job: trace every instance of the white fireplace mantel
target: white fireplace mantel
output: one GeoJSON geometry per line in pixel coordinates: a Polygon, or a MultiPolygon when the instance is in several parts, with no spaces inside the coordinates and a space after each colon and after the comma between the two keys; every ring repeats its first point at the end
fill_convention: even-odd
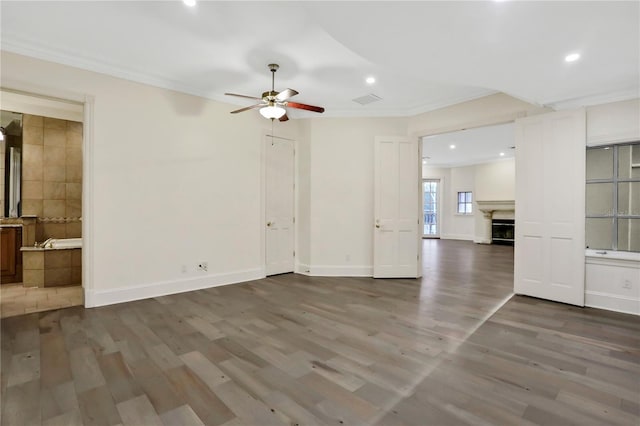
{"type": "Polygon", "coordinates": [[[482,233],[475,241],[479,243],[490,244],[492,241],[492,220],[495,212],[508,213],[515,214],[515,200],[479,200],[475,202],[479,211],[483,213],[484,221],[484,225],[482,233]]]}
{"type": "Polygon", "coordinates": [[[484,200],[482,201],[476,201],[478,208],[483,214],[492,216],[493,212],[498,211],[515,212],[515,200],[492,200],[488,201],[484,200]]]}

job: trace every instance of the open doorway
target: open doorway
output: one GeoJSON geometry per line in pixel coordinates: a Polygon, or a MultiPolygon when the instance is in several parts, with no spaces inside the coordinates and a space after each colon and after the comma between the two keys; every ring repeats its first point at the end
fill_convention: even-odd
{"type": "Polygon", "coordinates": [[[442,239],[465,240],[486,244],[496,243],[492,237],[492,228],[494,223],[513,222],[515,211],[515,134],[514,123],[506,123],[422,137],[422,170],[424,201],[424,218],[425,238],[433,229],[430,222],[435,220],[437,236],[442,239]],[[437,195],[432,195],[435,187],[437,195]]]}
{"type": "Polygon", "coordinates": [[[82,268],[83,125],[83,105],[13,93],[3,93],[3,107],[7,109],[0,112],[3,130],[2,151],[1,190],[0,234],[2,238],[2,272],[0,280],[0,311],[2,318],[84,304],[82,268]]]}

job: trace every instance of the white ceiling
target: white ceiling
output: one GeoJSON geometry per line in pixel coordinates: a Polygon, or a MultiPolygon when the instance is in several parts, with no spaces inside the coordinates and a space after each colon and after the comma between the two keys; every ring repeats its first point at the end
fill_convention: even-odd
{"type": "Polygon", "coordinates": [[[423,148],[423,164],[429,167],[458,167],[514,158],[515,134],[513,123],[503,124],[476,128],[425,137],[422,138],[423,148]],[[456,148],[451,148],[452,144],[456,148]]]}
{"type": "MultiPolygon", "coordinates": [[[[327,116],[407,116],[500,91],[533,103],[561,108],[638,97],[640,86],[640,2],[578,1],[365,2],[285,2],[201,1],[192,9],[177,1],[41,2],[0,1],[2,49],[240,105],[252,103],[222,95],[225,91],[257,96],[271,86],[267,63],[275,62],[282,65],[276,76],[276,91],[291,87],[301,92],[294,100],[325,107],[327,116]],[[372,92],[383,100],[363,107],[351,100],[372,92]],[[564,63],[565,54],[579,52],[583,57],[575,63],[564,63]],[[371,74],[378,81],[369,87],[363,80],[371,74]]],[[[299,112],[291,117],[314,116],[308,112],[299,112]]]]}

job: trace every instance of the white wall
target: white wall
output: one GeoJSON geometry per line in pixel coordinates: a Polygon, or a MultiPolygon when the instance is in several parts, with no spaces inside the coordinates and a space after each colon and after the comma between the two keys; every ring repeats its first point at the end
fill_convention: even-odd
{"type": "Polygon", "coordinates": [[[484,201],[515,200],[515,159],[505,159],[507,160],[481,164],[475,166],[475,176],[476,200],[484,201]]]}
{"type": "Polygon", "coordinates": [[[374,136],[406,136],[407,118],[320,118],[309,121],[311,154],[310,175],[311,200],[310,229],[310,270],[312,275],[372,276],[373,262],[374,205],[373,201],[374,151],[374,136]]]}
{"type": "Polygon", "coordinates": [[[310,120],[299,120],[298,124],[299,132],[297,140],[296,155],[297,169],[296,192],[297,209],[296,218],[296,239],[297,243],[295,265],[295,271],[299,273],[308,274],[310,266],[310,230],[311,200],[311,171],[310,120]]]}
{"type": "Polygon", "coordinates": [[[457,213],[457,193],[471,191],[475,200],[475,166],[466,166],[462,167],[451,168],[450,175],[449,191],[446,194],[443,201],[451,209],[451,213],[446,222],[447,226],[440,238],[448,239],[469,240],[473,240],[474,234],[474,218],[478,213],[474,204],[473,214],[461,214],[457,213]]]}
{"type": "MultiPolygon", "coordinates": [[[[92,228],[91,233],[82,231],[90,245],[84,252],[93,252],[93,262],[86,275],[88,305],[96,305],[263,277],[261,189],[261,134],[271,125],[257,114],[229,115],[232,106],[74,68],[2,52],[2,87],[81,99],[88,95],[94,98],[90,145],[85,147],[85,171],[90,171],[92,180],[85,176],[85,211],[94,213],[83,226],[92,228]],[[208,272],[196,271],[196,264],[202,261],[208,261],[208,272]]],[[[295,121],[275,126],[296,127],[295,121]]]]}
{"type": "Polygon", "coordinates": [[[423,166],[423,178],[440,178],[444,184],[442,190],[441,239],[479,240],[484,226],[483,215],[477,210],[476,200],[488,201],[515,200],[514,186],[515,182],[515,162],[512,158],[507,160],[462,167],[450,168],[439,168],[423,166]],[[474,213],[470,215],[462,215],[457,213],[457,192],[472,191],[474,198],[474,213]]]}

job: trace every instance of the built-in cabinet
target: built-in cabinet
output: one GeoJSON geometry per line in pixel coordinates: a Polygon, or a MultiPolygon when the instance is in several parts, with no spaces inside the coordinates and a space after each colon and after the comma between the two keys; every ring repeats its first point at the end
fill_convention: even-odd
{"type": "Polygon", "coordinates": [[[3,284],[22,282],[22,255],[20,249],[22,245],[22,231],[21,227],[0,227],[0,263],[1,267],[0,276],[0,283],[3,284]]]}

